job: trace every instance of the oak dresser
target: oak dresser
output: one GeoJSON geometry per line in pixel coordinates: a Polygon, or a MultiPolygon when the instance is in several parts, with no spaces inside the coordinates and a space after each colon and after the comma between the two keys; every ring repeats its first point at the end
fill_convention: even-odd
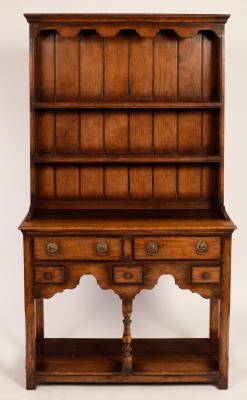
{"type": "Polygon", "coordinates": [[[37,384],[52,382],[137,383],[194,382],[211,383],[224,390],[228,384],[228,346],[230,290],[231,236],[235,227],[225,211],[223,194],[224,166],[224,27],[229,15],[41,14],[27,14],[26,18],[30,25],[31,202],[30,210],[20,227],[24,237],[25,301],[26,324],[26,373],[28,389],[35,389],[37,384]],[[114,339],[54,339],[44,337],[43,301],[62,291],[75,288],[86,273],[93,275],[101,289],[111,289],[122,301],[123,337],[114,339]],[[154,288],[162,274],[171,274],[179,287],[199,294],[210,303],[210,324],[208,338],[178,339],[140,339],[131,337],[131,317],[133,300],[141,290],[154,288]]]}

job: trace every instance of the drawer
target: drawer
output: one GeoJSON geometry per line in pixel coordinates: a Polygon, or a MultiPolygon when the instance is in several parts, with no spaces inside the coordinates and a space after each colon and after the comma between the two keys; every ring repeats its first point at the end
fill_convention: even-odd
{"type": "Polygon", "coordinates": [[[114,266],[113,269],[113,279],[114,283],[125,283],[129,284],[130,283],[142,283],[143,281],[143,267],[141,266],[114,266]]]}
{"type": "Polygon", "coordinates": [[[143,238],[138,238],[134,239],[134,258],[138,260],[145,259],[155,259],[157,260],[168,259],[220,259],[221,253],[221,243],[220,238],[214,237],[170,237],[166,238],[148,237],[143,238]]]}
{"type": "Polygon", "coordinates": [[[220,267],[218,266],[192,266],[191,269],[191,279],[193,283],[220,283],[220,267]]]}
{"type": "Polygon", "coordinates": [[[122,240],[119,238],[108,238],[74,237],[40,237],[34,239],[34,258],[37,260],[109,260],[120,260],[122,257],[122,240]]]}
{"type": "Polygon", "coordinates": [[[35,266],[34,269],[34,279],[35,283],[63,283],[64,281],[64,268],[61,266],[35,266]]]}

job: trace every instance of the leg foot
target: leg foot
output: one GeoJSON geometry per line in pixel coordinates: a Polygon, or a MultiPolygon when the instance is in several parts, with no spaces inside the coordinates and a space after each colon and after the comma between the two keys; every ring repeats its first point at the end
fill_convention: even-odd
{"type": "Polygon", "coordinates": [[[217,384],[217,388],[221,390],[227,390],[228,388],[228,379],[219,379],[218,383],[217,384]]]}
{"type": "Polygon", "coordinates": [[[26,383],[26,389],[29,390],[35,390],[36,388],[36,384],[34,380],[33,379],[31,380],[27,378],[26,383]]]}

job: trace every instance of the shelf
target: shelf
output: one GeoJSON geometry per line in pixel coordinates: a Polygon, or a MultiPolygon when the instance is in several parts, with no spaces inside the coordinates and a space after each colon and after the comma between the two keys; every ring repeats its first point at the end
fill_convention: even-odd
{"type": "Polygon", "coordinates": [[[88,101],[82,102],[33,102],[31,106],[35,109],[189,109],[201,109],[220,108],[223,104],[220,102],[164,102],[144,101],[118,102],[100,101],[96,102],[88,101]]]}
{"type": "Polygon", "coordinates": [[[121,374],[122,339],[44,339],[37,342],[37,371],[36,375],[38,383],[51,382],[123,382],[129,383],[142,382],[207,382],[216,383],[218,378],[218,342],[207,339],[134,339],[132,343],[133,352],[133,373],[127,376],[121,374]]]}
{"type": "Polygon", "coordinates": [[[82,156],[60,155],[49,155],[45,156],[37,156],[33,157],[33,162],[38,163],[50,163],[57,164],[64,163],[68,164],[73,163],[86,163],[84,164],[93,163],[157,163],[220,163],[220,156],[202,156],[192,155],[184,156],[180,155],[176,156],[156,156],[158,155],[151,156],[139,155],[131,156],[127,155],[119,156],[110,155],[106,156],[100,156],[98,155],[94,156],[80,155],[82,156]]]}

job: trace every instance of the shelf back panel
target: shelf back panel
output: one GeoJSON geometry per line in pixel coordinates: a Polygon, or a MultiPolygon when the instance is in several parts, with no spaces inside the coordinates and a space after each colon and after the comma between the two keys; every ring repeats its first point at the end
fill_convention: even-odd
{"type": "Polygon", "coordinates": [[[157,154],[164,155],[219,155],[219,110],[165,110],[157,111],[143,110],[135,111],[122,110],[86,111],[64,110],[38,110],[36,114],[36,146],[35,150],[36,154],[80,155],[153,155],[157,154]]]}
{"type": "Polygon", "coordinates": [[[183,38],[168,30],[161,31],[153,38],[143,38],[133,31],[121,31],[116,36],[108,38],[101,38],[95,30],[81,31],[76,37],[68,38],[63,37],[54,31],[42,31],[35,40],[35,51],[36,55],[35,72],[36,76],[35,85],[35,97],[37,101],[53,101],[106,100],[111,101],[128,100],[132,101],[141,100],[192,101],[200,101],[217,100],[219,96],[219,38],[212,32],[200,32],[193,37],[183,38]]]}

